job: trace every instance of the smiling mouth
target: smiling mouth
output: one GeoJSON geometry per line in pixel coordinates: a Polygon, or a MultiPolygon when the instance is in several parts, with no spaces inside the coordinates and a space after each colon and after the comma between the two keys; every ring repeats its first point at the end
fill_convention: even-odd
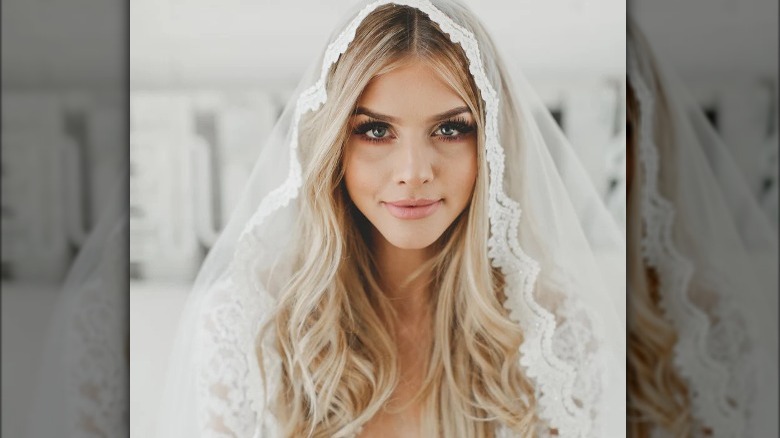
{"type": "Polygon", "coordinates": [[[391,215],[399,219],[409,220],[420,219],[430,216],[437,211],[442,202],[441,198],[437,200],[425,199],[420,199],[416,200],[404,200],[392,202],[383,202],[382,204],[387,208],[391,215]]]}

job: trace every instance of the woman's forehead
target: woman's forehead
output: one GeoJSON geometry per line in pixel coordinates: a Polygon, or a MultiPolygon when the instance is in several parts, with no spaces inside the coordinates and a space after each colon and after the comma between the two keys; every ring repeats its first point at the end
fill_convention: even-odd
{"type": "Polygon", "coordinates": [[[468,108],[467,104],[460,96],[441,76],[430,63],[420,60],[414,60],[373,78],[366,87],[358,101],[356,107],[367,110],[366,112],[387,116],[395,121],[400,122],[415,120],[423,120],[428,121],[457,108],[468,108]]]}

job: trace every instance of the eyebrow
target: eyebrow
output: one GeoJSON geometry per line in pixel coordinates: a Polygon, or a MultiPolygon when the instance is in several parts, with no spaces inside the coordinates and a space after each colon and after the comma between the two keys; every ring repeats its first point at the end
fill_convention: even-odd
{"type": "MultiPolygon", "coordinates": [[[[393,123],[397,122],[398,118],[391,116],[381,114],[370,110],[364,107],[357,107],[353,115],[365,115],[370,117],[376,119],[393,123]]],[[[466,112],[470,113],[470,109],[465,106],[460,106],[437,115],[432,116],[429,120],[432,121],[440,121],[466,112]]]]}

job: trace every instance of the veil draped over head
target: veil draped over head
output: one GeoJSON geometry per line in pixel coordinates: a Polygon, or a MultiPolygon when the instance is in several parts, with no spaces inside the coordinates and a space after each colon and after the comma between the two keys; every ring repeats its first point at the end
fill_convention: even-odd
{"type": "Polygon", "coordinates": [[[649,436],[648,428],[666,432],[671,436],[777,436],[777,370],[771,364],[777,364],[777,236],[731,156],[703,114],[676,77],[659,62],[637,25],[628,21],[628,83],[635,99],[633,137],[635,147],[630,179],[628,215],[629,317],[629,430],[637,436],[649,436]]]}
{"type": "MultiPolygon", "coordinates": [[[[272,335],[259,336],[279,297],[279,289],[291,278],[296,245],[295,225],[306,198],[299,193],[307,175],[300,156],[311,155],[311,145],[301,140],[299,129],[306,116],[321,110],[328,100],[329,75],[348,48],[364,18],[382,5],[410,6],[423,12],[465,53],[484,108],[484,132],[479,132],[487,163],[489,237],[485,243],[491,264],[504,275],[505,312],[520,327],[524,339],[518,356],[521,368],[533,386],[538,436],[585,437],[624,437],[625,431],[625,240],[549,112],[517,71],[510,80],[485,29],[463,5],[453,1],[401,0],[360,3],[337,30],[301,83],[262,147],[246,188],[230,220],[200,270],[183,314],[172,355],[157,429],[160,437],[253,436],[278,436],[278,423],[270,408],[283,381],[272,335]]],[[[312,253],[329,254],[333,246],[341,244],[335,238],[304,243],[312,253]]],[[[351,422],[336,436],[355,436],[362,425],[351,422]]],[[[348,261],[322,259],[323,270],[348,261]]],[[[498,426],[501,435],[510,436],[510,431],[498,426]]]]}

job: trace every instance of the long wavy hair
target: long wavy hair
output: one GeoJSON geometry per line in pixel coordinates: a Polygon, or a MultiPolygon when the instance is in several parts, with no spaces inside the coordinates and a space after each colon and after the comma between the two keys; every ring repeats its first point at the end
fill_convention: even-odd
{"type": "Polygon", "coordinates": [[[644,235],[641,206],[642,168],[638,158],[639,134],[643,129],[655,130],[659,136],[673,128],[671,121],[664,118],[666,103],[662,95],[658,96],[656,119],[662,129],[640,126],[640,108],[633,90],[630,76],[627,80],[627,115],[628,217],[627,236],[629,244],[627,249],[629,288],[627,312],[628,332],[627,382],[628,386],[628,436],[634,438],[648,438],[653,436],[653,430],[663,430],[675,437],[693,436],[694,430],[687,384],[679,374],[674,364],[674,349],[678,339],[677,331],[662,313],[658,274],[646,264],[642,255],[640,243],[644,235]]]}
{"type": "MultiPolygon", "coordinates": [[[[282,362],[281,383],[272,408],[285,436],[336,437],[352,435],[387,405],[399,381],[394,311],[379,282],[377,269],[368,233],[371,226],[351,202],[344,186],[343,152],[350,131],[348,121],[363,90],[371,79],[395,68],[411,58],[424,59],[461,96],[475,116],[478,134],[478,175],[470,203],[436,243],[437,255],[417,272],[431,275],[432,340],[423,383],[415,398],[423,405],[422,424],[424,435],[471,438],[493,436],[500,423],[523,436],[533,436],[537,426],[533,387],[521,369],[519,357],[523,333],[504,308],[503,275],[490,265],[487,243],[489,235],[487,167],[484,146],[485,110],[463,49],[451,41],[429,17],[416,9],[396,4],[378,7],[362,21],[351,44],[328,73],[326,88],[329,97],[322,108],[302,119],[299,150],[303,171],[299,216],[291,279],[281,288],[275,312],[259,336],[272,336],[282,362]]],[[[503,120],[516,120],[514,104],[508,96],[501,108],[503,120]]]]}

